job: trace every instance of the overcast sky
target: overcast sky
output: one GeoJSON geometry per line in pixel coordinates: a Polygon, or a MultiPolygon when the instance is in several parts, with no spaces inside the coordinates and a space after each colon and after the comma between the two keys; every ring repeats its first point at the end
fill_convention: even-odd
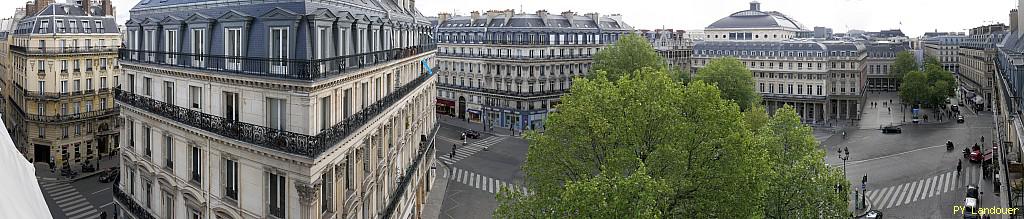
{"type": "MultiPolygon", "coordinates": [[[[831,27],[837,32],[844,32],[849,29],[857,29],[869,31],[899,28],[913,38],[932,30],[965,32],[969,28],[996,22],[1008,23],[1008,11],[1016,7],[1018,0],[760,0],[762,10],[770,10],[779,11],[792,17],[810,29],[815,26],[831,27]]],[[[436,16],[438,12],[456,12],[465,16],[471,11],[513,9],[532,13],[543,8],[553,13],[571,10],[580,14],[591,12],[606,14],[618,13],[623,15],[625,22],[637,28],[648,29],[662,28],[683,29],[702,29],[713,22],[734,12],[747,9],[749,0],[417,0],[417,7],[427,16],[436,16]]],[[[128,16],[128,10],[136,4],[139,0],[112,0],[117,8],[118,22],[122,24],[128,16]]],[[[0,0],[0,17],[11,17],[15,8],[24,6],[24,0],[0,0]]]]}

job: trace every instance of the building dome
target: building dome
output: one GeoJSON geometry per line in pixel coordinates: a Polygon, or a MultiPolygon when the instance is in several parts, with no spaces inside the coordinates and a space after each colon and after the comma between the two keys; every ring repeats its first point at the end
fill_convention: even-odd
{"type": "Polygon", "coordinates": [[[751,2],[749,10],[740,11],[718,20],[707,27],[708,29],[723,28],[788,28],[804,30],[803,25],[796,21],[781,13],[773,11],[761,11],[759,2],[751,2]]]}

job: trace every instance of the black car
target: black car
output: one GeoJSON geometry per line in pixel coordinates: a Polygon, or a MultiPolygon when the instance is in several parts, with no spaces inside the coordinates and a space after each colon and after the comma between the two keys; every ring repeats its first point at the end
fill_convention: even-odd
{"type": "Polygon", "coordinates": [[[119,168],[115,167],[113,167],[109,169],[100,174],[99,182],[103,183],[112,182],[116,182],[119,178],[120,174],[119,173],[119,168]]]}
{"type": "Polygon", "coordinates": [[[469,129],[469,130],[464,131],[463,134],[465,137],[475,139],[479,139],[480,137],[480,133],[474,130],[469,129]]]}
{"type": "Polygon", "coordinates": [[[887,126],[883,128],[882,129],[882,133],[895,133],[897,134],[902,132],[902,131],[900,127],[892,126],[887,126]]]}
{"type": "Polygon", "coordinates": [[[957,123],[964,123],[964,119],[963,116],[958,116],[957,119],[957,123]]]}

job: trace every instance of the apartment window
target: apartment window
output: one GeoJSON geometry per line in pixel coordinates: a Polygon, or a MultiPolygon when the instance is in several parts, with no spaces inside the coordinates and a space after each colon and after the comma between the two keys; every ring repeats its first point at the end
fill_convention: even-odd
{"type": "Polygon", "coordinates": [[[152,89],[151,87],[152,79],[148,77],[144,77],[143,82],[144,95],[150,96],[152,95],[151,91],[152,89]]]}
{"type": "Polygon", "coordinates": [[[147,157],[151,157],[152,153],[151,142],[151,128],[147,126],[143,126],[143,143],[145,147],[145,154],[147,157]]]}
{"type": "Polygon", "coordinates": [[[163,137],[164,147],[164,153],[163,151],[165,162],[165,168],[174,170],[173,169],[173,157],[174,151],[173,144],[173,140],[172,136],[168,135],[164,135],[163,137]]]}
{"type": "Polygon", "coordinates": [[[333,174],[328,172],[321,175],[322,180],[321,187],[321,206],[322,212],[331,212],[333,209],[333,198],[334,194],[333,190],[334,186],[333,181],[333,174]]]}
{"type": "Polygon", "coordinates": [[[68,113],[68,107],[67,103],[62,103],[61,106],[61,115],[67,115],[68,113]]]}
{"type": "Polygon", "coordinates": [[[232,92],[224,92],[224,116],[227,120],[232,121],[237,121],[240,119],[239,115],[240,101],[239,94],[232,92]]]}
{"type": "Polygon", "coordinates": [[[229,159],[224,159],[224,180],[225,196],[234,200],[238,200],[238,161],[229,159]]]}
{"type": "Polygon", "coordinates": [[[320,116],[320,130],[324,130],[329,128],[331,125],[331,114],[330,116],[331,108],[331,104],[330,97],[324,97],[320,99],[320,105],[321,109],[320,116]]]}
{"type": "Polygon", "coordinates": [[[204,61],[202,56],[206,53],[205,42],[205,29],[192,29],[191,42],[191,53],[193,53],[192,60],[192,66],[204,66],[203,60],[204,61]]]}
{"type": "Polygon", "coordinates": [[[70,31],[71,33],[75,33],[78,32],[77,29],[77,22],[74,20],[69,20],[69,25],[70,31]]]}
{"type": "Polygon", "coordinates": [[[85,67],[86,71],[92,71],[93,67],[93,60],[91,59],[86,59],[85,62],[85,67]]]}
{"type": "Polygon", "coordinates": [[[86,81],[85,86],[87,87],[84,89],[89,90],[93,90],[92,83],[93,85],[92,80],[92,78],[87,78],[86,81]]]}
{"type": "Polygon", "coordinates": [[[285,176],[274,173],[267,173],[267,188],[268,206],[269,214],[278,218],[284,218],[286,206],[286,180],[285,176]]]}
{"type": "Polygon", "coordinates": [[[131,195],[135,195],[135,187],[136,175],[134,170],[132,169],[128,169],[128,173],[129,183],[129,191],[131,195]]]}
{"type": "Polygon", "coordinates": [[[88,21],[84,20],[80,22],[82,23],[84,33],[89,33],[90,31],[90,23],[88,21]]]}
{"type": "Polygon", "coordinates": [[[134,147],[135,145],[135,140],[134,135],[135,137],[134,126],[134,122],[131,120],[127,120],[128,138],[129,138],[128,143],[129,143],[129,147],[134,147]]]}
{"type": "Polygon", "coordinates": [[[171,53],[176,53],[179,51],[177,30],[165,30],[165,40],[164,44],[165,46],[164,51],[168,52],[166,59],[166,63],[173,64],[177,64],[176,58],[177,56],[171,53]]]}
{"type": "Polygon", "coordinates": [[[44,95],[45,93],[45,81],[38,81],[39,89],[39,91],[40,95],[44,95]]]}
{"type": "Polygon", "coordinates": [[[39,60],[37,62],[36,60],[38,72],[40,73],[44,73],[45,71],[45,61],[39,60]]]}
{"type": "Polygon", "coordinates": [[[74,60],[73,62],[74,72],[80,72],[81,70],[80,60],[74,60]]]}
{"type": "Polygon", "coordinates": [[[57,31],[58,33],[62,33],[66,31],[63,20],[56,20],[56,25],[57,31]]]}
{"type": "Polygon", "coordinates": [[[190,86],[189,93],[191,108],[199,110],[203,109],[202,108],[202,88],[197,86],[190,86]]]}
{"type": "Polygon", "coordinates": [[[39,126],[38,129],[38,137],[40,138],[44,138],[45,136],[45,127],[41,126],[39,126]]]}
{"type": "Polygon", "coordinates": [[[165,192],[163,196],[163,202],[162,202],[165,208],[164,209],[164,218],[173,218],[174,212],[174,199],[173,195],[170,194],[165,192]]]}
{"type": "Polygon", "coordinates": [[[107,60],[108,59],[105,58],[101,59],[100,68],[102,70],[106,69],[107,67],[107,60]]]}
{"type": "Polygon", "coordinates": [[[175,94],[174,89],[174,82],[170,81],[164,81],[164,102],[170,104],[174,104],[174,98],[175,94]]]}
{"type": "Polygon", "coordinates": [[[288,41],[288,29],[283,27],[276,27],[271,29],[270,42],[270,57],[273,59],[279,60],[281,61],[272,62],[272,72],[278,74],[286,74],[287,62],[283,60],[286,60],[289,58],[288,53],[288,41]]]}
{"type": "Polygon", "coordinates": [[[67,82],[68,81],[64,80],[60,82],[61,86],[60,84],[60,93],[65,93],[69,92],[67,90],[67,82]]]}
{"type": "MultiPolygon", "coordinates": [[[[225,56],[232,57],[238,57],[242,56],[241,47],[241,28],[227,28],[225,36],[225,56]]],[[[236,58],[228,58],[226,61],[226,68],[230,70],[241,70],[241,60],[236,58]]]]}
{"type": "Polygon", "coordinates": [[[191,146],[191,172],[192,174],[191,181],[197,183],[201,184],[202,180],[201,172],[202,166],[202,152],[200,148],[196,146],[191,146]]]}
{"type": "Polygon", "coordinates": [[[135,93],[135,87],[134,78],[135,78],[133,74],[128,74],[127,83],[128,88],[129,92],[134,93],[135,93]]]}
{"type": "Polygon", "coordinates": [[[144,182],[144,201],[147,209],[152,207],[152,200],[151,196],[152,192],[152,184],[151,180],[145,179],[144,182]]]}
{"type": "Polygon", "coordinates": [[[266,102],[267,104],[266,110],[267,114],[266,116],[267,120],[267,126],[279,130],[285,130],[286,125],[286,101],[283,99],[271,98],[267,98],[266,102]]]}
{"type": "Polygon", "coordinates": [[[48,21],[42,20],[44,21],[41,21],[38,32],[42,34],[46,34],[47,32],[48,27],[49,29],[48,21]]]}
{"type": "Polygon", "coordinates": [[[351,89],[347,89],[342,93],[344,93],[342,110],[344,118],[346,118],[351,115],[352,97],[351,92],[352,94],[351,89]]]}
{"type": "Polygon", "coordinates": [[[61,60],[60,63],[61,69],[61,73],[67,73],[68,67],[68,61],[66,60],[61,60]]]}

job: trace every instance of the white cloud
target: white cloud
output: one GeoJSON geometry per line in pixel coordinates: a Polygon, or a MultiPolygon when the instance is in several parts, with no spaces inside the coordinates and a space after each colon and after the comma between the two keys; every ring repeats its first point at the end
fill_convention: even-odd
{"type": "MultiPolygon", "coordinates": [[[[973,0],[969,2],[958,0],[760,0],[762,10],[772,10],[779,11],[795,18],[809,28],[816,26],[832,27],[836,32],[843,32],[848,29],[858,29],[872,31],[897,28],[912,36],[917,36],[925,32],[937,29],[941,31],[960,31],[993,22],[1007,23],[1009,10],[1016,7],[1017,0],[973,0]]],[[[457,12],[464,15],[474,10],[507,9],[530,12],[543,9],[553,13],[570,10],[580,13],[595,12],[606,14],[618,13],[623,15],[626,22],[638,28],[652,29],[661,27],[679,29],[702,29],[718,19],[734,12],[748,8],[748,0],[545,0],[418,0],[417,5],[426,16],[435,16],[439,12],[457,12]]],[[[117,9],[118,23],[123,23],[128,17],[128,12],[139,0],[112,0],[117,9]]],[[[15,0],[0,0],[0,16],[7,17],[12,15],[15,8],[24,6],[25,1],[15,0]]]]}

